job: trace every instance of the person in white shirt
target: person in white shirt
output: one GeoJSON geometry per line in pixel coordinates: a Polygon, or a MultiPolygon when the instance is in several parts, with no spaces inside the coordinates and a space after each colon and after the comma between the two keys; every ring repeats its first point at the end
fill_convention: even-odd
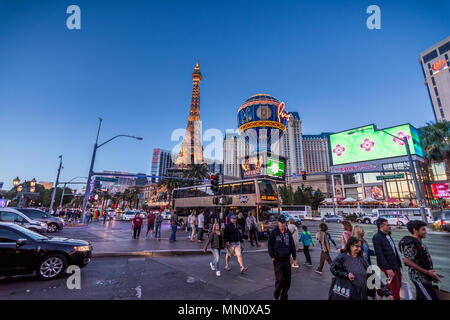
{"type": "Polygon", "coordinates": [[[202,242],[203,240],[204,222],[204,217],[203,212],[200,212],[199,216],[198,214],[198,227],[197,238],[198,242],[202,242]]]}

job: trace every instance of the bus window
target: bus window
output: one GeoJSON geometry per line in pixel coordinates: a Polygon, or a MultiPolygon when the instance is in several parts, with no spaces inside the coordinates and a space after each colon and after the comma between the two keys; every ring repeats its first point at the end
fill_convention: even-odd
{"type": "Polygon", "coordinates": [[[223,192],[224,195],[230,195],[230,189],[231,189],[230,185],[226,184],[222,187],[224,187],[223,192]]]}
{"type": "Polygon", "coordinates": [[[206,188],[204,187],[200,187],[198,188],[197,189],[196,196],[201,197],[203,197],[207,195],[206,192],[206,188]]]}
{"type": "Polygon", "coordinates": [[[254,194],[255,192],[255,184],[252,180],[251,182],[244,182],[242,185],[242,194],[254,194]]]}
{"type": "Polygon", "coordinates": [[[191,188],[187,190],[188,192],[188,197],[196,197],[196,188],[191,188]]]}
{"type": "Polygon", "coordinates": [[[276,193],[276,187],[275,183],[267,180],[260,180],[262,181],[258,181],[259,191],[260,191],[260,195],[274,196],[276,193]]]}
{"type": "Polygon", "coordinates": [[[237,194],[241,194],[241,184],[239,183],[235,183],[237,184],[232,184],[230,189],[230,194],[236,195],[237,194]]]}

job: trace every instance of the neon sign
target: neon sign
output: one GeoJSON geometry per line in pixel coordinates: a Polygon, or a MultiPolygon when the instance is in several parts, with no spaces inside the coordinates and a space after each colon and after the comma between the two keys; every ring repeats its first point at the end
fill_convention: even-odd
{"type": "Polygon", "coordinates": [[[278,105],[277,112],[277,114],[278,122],[282,122],[282,119],[285,119],[287,121],[289,120],[290,116],[286,110],[285,109],[285,104],[286,103],[282,102],[278,105]]]}
{"type": "Polygon", "coordinates": [[[441,59],[438,59],[440,60],[434,62],[432,66],[432,68],[435,72],[436,71],[440,70],[444,68],[446,64],[445,60],[441,59]]]}

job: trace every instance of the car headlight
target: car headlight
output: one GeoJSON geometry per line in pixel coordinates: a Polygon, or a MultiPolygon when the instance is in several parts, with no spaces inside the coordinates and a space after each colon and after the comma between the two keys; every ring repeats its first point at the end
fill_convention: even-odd
{"type": "Polygon", "coordinates": [[[46,227],[46,223],[40,222],[39,221],[39,225],[42,227],[46,227]]]}
{"type": "Polygon", "coordinates": [[[88,245],[84,246],[76,246],[75,245],[74,250],[81,252],[89,251],[90,249],[88,245]]]}

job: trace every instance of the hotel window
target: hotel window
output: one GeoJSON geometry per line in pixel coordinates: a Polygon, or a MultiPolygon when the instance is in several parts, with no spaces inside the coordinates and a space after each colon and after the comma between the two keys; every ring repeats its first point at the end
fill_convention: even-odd
{"type": "Polygon", "coordinates": [[[438,91],[436,87],[434,87],[434,89],[436,96],[440,96],[439,95],[438,91]]]}
{"type": "Polygon", "coordinates": [[[430,75],[433,75],[433,71],[431,70],[429,70],[430,75]]]}
{"type": "Polygon", "coordinates": [[[440,47],[439,46],[439,51],[441,55],[450,50],[450,41],[448,42],[440,47]]]}
{"type": "Polygon", "coordinates": [[[436,86],[436,83],[434,77],[431,77],[433,86],[436,86]]]}
{"type": "Polygon", "coordinates": [[[438,96],[437,100],[439,107],[442,107],[440,98],[438,96]]]}
{"type": "Polygon", "coordinates": [[[445,116],[443,110],[444,109],[440,109],[441,117],[444,118],[445,118],[445,116]]]}
{"type": "Polygon", "coordinates": [[[427,63],[432,60],[438,56],[436,50],[434,50],[432,51],[423,57],[424,64],[425,63],[427,63]]]}

